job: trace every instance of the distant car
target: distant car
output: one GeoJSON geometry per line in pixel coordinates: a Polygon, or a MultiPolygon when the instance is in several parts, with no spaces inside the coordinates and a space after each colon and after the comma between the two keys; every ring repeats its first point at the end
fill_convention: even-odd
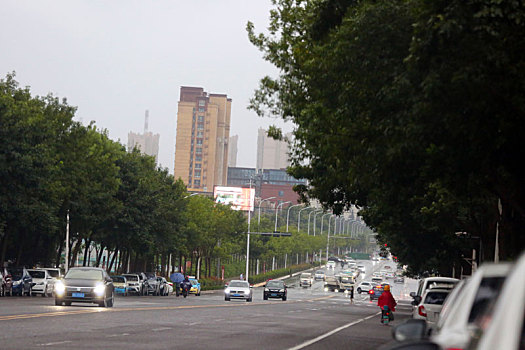
{"type": "MultiPolygon", "coordinates": [[[[160,295],[163,296],[168,296],[170,293],[170,287],[168,282],[166,279],[166,278],[158,276],[157,279],[157,281],[159,285],[160,291],[160,295]]],[[[172,288],[171,291],[173,291],[172,288]]]]}
{"type": "Polygon", "coordinates": [[[324,280],[325,278],[325,272],[322,270],[318,270],[316,271],[314,276],[315,280],[324,280]]]}
{"type": "Polygon", "coordinates": [[[384,287],[381,285],[377,285],[370,289],[368,293],[371,301],[379,298],[382,294],[384,290],[384,287]]]}
{"type": "Polygon", "coordinates": [[[43,297],[52,296],[53,291],[54,287],[54,282],[52,277],[48,274],[47,270],[33,269],[28,269],[29,274],[31,275],[33,284],[32,289],[32,294],[39,294],[43,297]]]}
{"type": "Polygon", "coordinates": [[[372,289],[375,284],[371,283],[373,282],[366,281],[362,281],[357,287],[356,291],[360,294],[363,292],[367,292],[368,293],[370,289],[372,289]]]}
{"type": "Polygon", "coordinates": [[[313,278],[311,273],[302,273],[300,276],[300,286],[303,287],[311,287],[313,283],[313,278]]]}
{"type": "Polygon", "coordinates": [[[24,295],[31,296],[32,290],[32,278],[26,268],[22,267],[15,267],[11,268],[7,268],[8,273],[12,276],[12,290],[11,294],[14,294],[22,296],[24,295]]]}
{"type": "Polygon", "coordinates": [[[101,307],[113,307],[114,303],[114,288],[113,281],[104,269],[95,267],[74,267],[69,269],[64,278],[55,283],[55,305],[59,306],[63,304],[69,307],[72,302],[91,303],[97,304],[101,307]]]}
{"type": "Polygon", "coordinates": [[[374,276],[373,278],[372,276],[371,282],[379,284],[383,282],[383,278],[382,277],[378,277],[374,276]]]}
{"type": "Polygon", "coordinates": [[[363,265],[357,265],[357,269],[361,272],[359,273],[365,273],[366,271],[365,266],[363,265]]]}
{"type": "Polygon", "coordinates": [[[130,293],[138,295],[142,295],[142,283],[139,275],[135,274],[123,274],[123,277],[125,277],[127,282],[127,292],[130,293]]]}
{"type": "Polygon", "coordinates": [[[201,285],[195,277],[192,277],[190,276],[189,280],[192,285],[190,290],[189,293],[191,294],[195,294],[196,296],[200,296],[201,292],[201,285]]]}
{"type": "Polygon", "coordinates": [[[385,273],[385,278],[389,279],[393,279],[395,276],[394,272],[390,271],[389,271],[385,273]]]}
{"type": "Polygon", "coordinates": [[[324,287],[325,292],[326,291],[339,292],[345,291],[344,290],[341,285],[339,280],[339,276],[335,277],[336,276],[328,276],[325,278],[324,287]]]}
{"type": "Polygon", "coordinates": [[[113,281],[114,288],[115,294],[118,294],[126,296],[128,295],[128,290],[127,281],[126,277],[122,276],[110,276],[113,281]]]}
{"type": "Polygon", "coordinates": [[[332,261],[328,261],[326,265],[328,269],[335,269],[336,265],[336,262],[332,261]]]}
{"type": "Polygon", "coordinates": [[[232,280],[227,286],[224,291],[225,295],[225,301],[229,301],[232,299],[243,299],[248,302],[252,302],[252,291],[250,286],[248,282],[243,280],[232,280]]]}
{"type": "Polygon", "coordinates": [[[394,278],[394,283],[404,283],[404,278],[403,276],[399,276],[399,275],[394,278]]]}
{"type": "Polygon", "coordinates": [[[283,281],[279,280],[269,280],[264,287],[263,296],[263,300],[268,300],[268,298],[279,298],[286,302],[287,298],[287,289],[286,285],[283,281]]]}
{"type": "Polygon", "coordinates": [[[143,294],[146,295],[152,295],[156,296],[160,295],[160,285],[158,284],[157,277],[154,273],[145,273],[146,277],[146,279],[143,284],[144,285],[144,289],[143,294]]]}
{"type": "Polygon", "coordinates": [[[353,276],[349,275],[341,275],[339,278],[339,280],[342,292],[343,291],[348,291],[355,287],[355,280],[353,276]]]}
{"type": "Polygon", "coordinates": [[[427,290],[423,295],[420,303],[416,306],[418,313],[418,317],[417,318],[426,320],[427,325],[427,330],[430,331],[435,327],[445,300],[451,291],[451,289],[445,289],[433,288],[427,290]]]}

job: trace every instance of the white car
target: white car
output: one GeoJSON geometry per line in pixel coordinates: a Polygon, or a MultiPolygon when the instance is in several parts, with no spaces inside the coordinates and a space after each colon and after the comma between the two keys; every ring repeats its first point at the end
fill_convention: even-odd
{"type": "Polygon", "coordinates": [[[325,272],[322,270],[318,270],[315,272],[314,279],[317,280],[324,280],[325,278],[325,272]]]}
{"type": "Polygon", "coordinates": [[[365,273],[366,269],[365,271],[365,266],[363,265],[357,265],[357,269],[361,272],[359,273],[365,273]]]}
{"type": "Polygon", "coordinates": [[[248,302],[252,302],[252,291],[250,286],[248,282],[243,280],[232,280],[227,286],[224,291],[225,295],[225,301],[229,301],[232,299],[243,299],[248,302]]]}
{"type": "Polygon", "coordinates": [[[368,293],[370,289],[372,289],[375,284],[371,282],[367,281],[362,281],[357,287],[356,291],[360,294],[363,292],[368,293]]]}
{"type": "Polygon", "coordinates": [[[31,275],[32,279],[33,286],[31,290],[31,294],[39,294],[43,297],[48,296],[52,296],[53,291],[54,287],[54,280],[52,276],[46,270],[42,269],[27,269],[28,273],[31,275]]]}
{"type": "Polygon", "coordinates": [[[375,277],[372,277],[371,281],[373,282],[371,283],[377,284],[381,284],[383,282],[383,278],[382,277],[378,277],[374,276],[375,277]]]}
{"type": "Polygon", "coordinates": [[[525,277],[525,254],[522,255],[509,274],[495,303],[488,308],[491,313],[490,317],[481,317],[478,324],[481,335],[479,339],[474,339],[471,348],[481,350],[504,349],[513,350],[517,350],[525,348],[525,277]]]}
{"type": "Polygon", "coordinates": [[[328,269],[335,269],[336,265],[337,264],[333,261],[328,261],[326,265],[328,269]]]}
{"type": "Polygon", "coordinates": [[[459,280],[455,278],[443,277],[430,277],[419,280],[418,284],[418,288],[417,292],[411,292],[410,295],[413,299],[412,304],[414,306],[412,312],[412,318],[419,318],[417,309],[416,307],[421,301],[422,296],[427,289],[434,288],[451,289],[455,287],[459,280]]]}
{"type": "Polygon", "coordinates": [[[444,301],[451,291],[451,289],[446,289],[432,288],[426,290],[422,297],[421,302],[416,306],[417,314],[417,318],[424,319],[427,324],[427,329],[430,333],[435,326],[439,317],[444,301]]]}
{"type": "Polygon", "coordinates": [[[313,278],[311,273],[302,273],[300,276],[300,286],[305,287],[311,287],[313,283],[313,278]]]}

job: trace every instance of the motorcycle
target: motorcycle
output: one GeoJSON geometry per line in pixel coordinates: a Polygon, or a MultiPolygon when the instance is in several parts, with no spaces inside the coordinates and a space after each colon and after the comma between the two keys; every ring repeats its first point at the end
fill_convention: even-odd
{"type": "Polygon", "coordinates": [[[394,320],[393,319],[393,315],[392,312],[386,304],[384,307],[383,305],[381,316],[381,323],[384,325],[388,325],[390,321],[394,320]]]}
{"type": "Polygon", "coordinates": [[[181,285],[181,291],[184,298],[186,298],[188,295],[191,288],[191,284],[182,282],[181,285]]]}

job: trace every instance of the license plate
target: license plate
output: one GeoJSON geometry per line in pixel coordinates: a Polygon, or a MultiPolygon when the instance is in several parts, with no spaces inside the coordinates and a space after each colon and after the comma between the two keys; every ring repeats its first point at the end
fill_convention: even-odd
{"type": "Polygon", "coordinates": [[[271,296],[277,296],[277,294],[276,293],[272,293],[271,296]]]}
{"type": "Polygon", "coordinates": [[[239,294],[233,294],[233,296],[238,297],[241,295],[239,294]]]}
{"type": "Polygon", "coordinates": [[[72,297],[79,298],[84,298],[85,296],[85,294],[83,293],[74,292],[73,294],[72,292],[72,297]]]}

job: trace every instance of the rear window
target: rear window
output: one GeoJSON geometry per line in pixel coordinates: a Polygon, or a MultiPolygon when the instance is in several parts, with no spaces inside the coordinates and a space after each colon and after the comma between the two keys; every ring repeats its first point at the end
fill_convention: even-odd
{"type": "Polygon", "coordinates": [[[304,273],[299,277],[304,278],[310,278],[311,276],[311,274],[309,273],[304,273]]]}
{"type": "Polygon", "coordinates": [[[425,304],[438,305],[442,305],[449,293],[443,292],[430,292],[428,293],[427,293],[426,297],[423,303],[425,304]]]}
{"type": "Polygon", "coordinates": [[[324,274],[324,271],[320,270],[316,271],[316,274],[324,274]]]}
{"type": "Polygon", "coordinates": [[[284,282],[278,281],[269,281],[266,286],[269,288],[283,288],[284,286],[284,282]]]}
{"type": "Polygon", "coordinates": [[[237,287],[248,288],[249,286],[250,285],[246,282],[239,281],[237,282],[231,282],[229,285],[229,287],[237,287]]]}
{"type": "Polygon", "coordinates": [[[123,283],[125,282],[124,277],[120,276],[113,276],[111,277],[113,281],[119,283],[123,283]]]}
{"type": "Polygon", "coordinates": [[[59,271],[55,270],[47,270],[48,274],[52,277],[57,278],[59,277],[59,271]]]}
{"type": "Polygon", "coordinates": [[[491,277],[489,278],[484,278],[481,282],[479,288],[475,297],[474,301],[469,317],[469,323],[475,322],[473,321],[485,312],[488,306],[492,300],[496,299],[500,292],[504,281],[506,277],[491,277]]]}
{"type": "Polygon", "coordinates": [[[129,275],[125,276],[128,281],[138,281],[138,276],[132,276],[134,275],[128,276],[129,275]]]}
{"type": "Polygon", "coordinates": [[[45,278],[45,272],[43,271],[29,271],[30,274],[32,278],[41,278],[41,279],[45,278]]]}

